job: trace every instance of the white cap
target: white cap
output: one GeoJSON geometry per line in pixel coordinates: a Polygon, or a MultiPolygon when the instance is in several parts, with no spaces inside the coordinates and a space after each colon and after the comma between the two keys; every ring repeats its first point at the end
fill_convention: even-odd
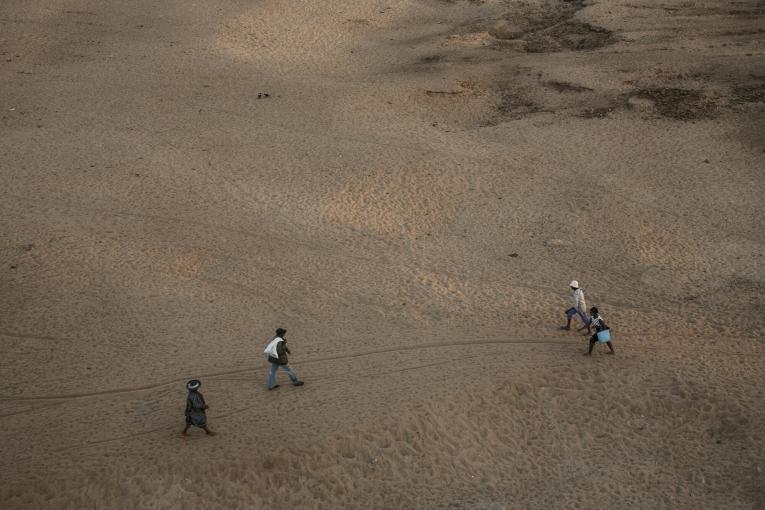
{"type": "Polygon", "coordinates": [[[572,280],[570,284],[570,287],[577,289],[579,288],[579,284],[577,280],[572,280]]]}

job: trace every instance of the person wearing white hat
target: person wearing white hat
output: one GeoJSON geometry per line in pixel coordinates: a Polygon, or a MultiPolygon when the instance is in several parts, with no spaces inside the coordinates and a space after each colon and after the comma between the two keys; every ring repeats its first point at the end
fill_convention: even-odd
{"type": "Polygon", "coordinates": [[[208,406],[202,394],[198,390],[201,386],[201,382],[197,379],[189,380],[186,386],[188,391],[185,414],[186,418],[186,425],[182,433],[185,436],[192,425],[203,429],[207,435],[216,435],[207,426],[206,410],[208,406]]]}
{"type": "Polygon", "coordinates": [[[587,314],[587,308],[583,290],[581,289],[577,280],[570,281],[570,287],[572,290],[572,302],[573,306],[566,310],[565,314],[567,318],[567,324],[561,328],[565,330],[570,330],[571,322],[572,318],[576,315],[579,316],[583,324],[582,329],[587,328],[589,334],[590,330],[590,320],[587,314]]]}

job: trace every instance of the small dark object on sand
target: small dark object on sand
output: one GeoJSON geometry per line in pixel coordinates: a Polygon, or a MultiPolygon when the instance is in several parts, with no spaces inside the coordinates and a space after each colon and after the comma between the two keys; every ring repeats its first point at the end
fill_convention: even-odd
{"type": "Polygon", "coordinates": [[[268,93],[258,93],[257,98],[260,99],[265,98],[269,98],[270,96],[270,94],[268,93]]]}

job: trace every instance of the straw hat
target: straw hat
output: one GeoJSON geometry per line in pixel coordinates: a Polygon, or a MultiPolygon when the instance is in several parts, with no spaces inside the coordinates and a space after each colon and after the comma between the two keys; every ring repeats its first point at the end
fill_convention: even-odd
{"type": "Polygon", "coordinates": [[[571,287],[575,289],[577,289],[579,288],[579,284],[577,280],[572,280],[570,284],[570,288],[571,287]]]}

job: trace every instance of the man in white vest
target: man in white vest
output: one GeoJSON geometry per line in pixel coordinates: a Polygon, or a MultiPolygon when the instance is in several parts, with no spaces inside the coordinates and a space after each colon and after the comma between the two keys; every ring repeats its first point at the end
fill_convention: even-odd
{"type": "Polygon", "coordinates": [[[304,383],[298,379],[298,377],[291,369],[288,365],[288,358],[287,356],[290,352],[286,344],[286,330],[282,328],[277,328],[274,337],[263,352],[267,354],[271,366],[268,381],[268,388],[270,391],[279,387],[276,383],[277,368],[281,367],[288,375],[291,381],[294,386],[302,386],[304,383]]]}

